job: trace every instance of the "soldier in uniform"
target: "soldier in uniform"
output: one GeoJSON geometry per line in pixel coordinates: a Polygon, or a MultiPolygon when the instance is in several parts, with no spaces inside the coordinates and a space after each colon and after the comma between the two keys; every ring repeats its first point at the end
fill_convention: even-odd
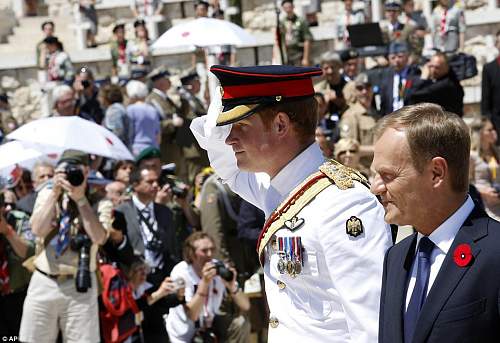
{"type": "Polygon", "coordinates": [[[221,82],[223,96],[212,103],[208,115],[194,120],[191,127],[202,148],[207,149],[212,166],[223,181],[244,199],[262,209],[267,219],[259,239],[258,248],[259,258],[264,268],[266,292],[270,311],[269,342],[325,342],[375,342],[377,338],[378,315],[384,254],[391,244],[390,228],[384,223],[383,208],[367,187],[368,183],[359,173],[332,160],[325,162],[321,151],[315,140],[317,109],[311,77],[320,76],[320,68],[301,68],[285,66],[264,66],[236,68],[224,66],[213,66],[211,70],[221,82]]]}
{"type": "Polygon", "coordinates": [[[196,176],[204,167],[208,166],[208,159],[205,151],[200,148],[189,128],[191,121],[200,116],[206,114],[206,109],[204,104],[197,96],[201,88],[201,84],[197,73],[191,70],[180,78],[182,86],[179,91],[183,104],[181,110],[183,121],[183,125],[177,128],[175,135],[176,144],[180,147],[182,156],[182,163],[178,165],[176,172],[179,177],[190,185],[194,185],[194,181],[196,176]]]}
{"type": "Polygon", "coordinates": [[[357,140],[363,145],[373,145],[374,142],[373,133],[376,123],[380,117],[373,105],[373,90],[366,74],[363,73],[358,75],[354,81],[355,91],[355,102],[349,105],[348,109],[344,113],[340,121],[340,134],[341,138],[351,138],[357,140]]]}
{"type": "Polygon", "coordinates": [[[164,164],[173,162],[179,164],[181,157],[180,147],[174,142],[176,129],[182,126],[184,121],[180,115],[180,99],[175,103],[171,96],[167,93],[171,86],[171,83],[169,78],[170,74],[165,67],[161,66],[152,71],[147,77],[152,83],[152,88],[151,92],[146,99],[147,102],[155,107],[160,115],[161,119],[161,143],[160,147],[161,153],[161,160],[164,164]]]}
{"type": "Polygon", "coordinates": [[[402,5],[401,0],[387,0],[384,5],[385,15],[385,19],[380,21],[380,25],[384,41],[388,45],[393,42],[404,43],[409,45],[411,52],[419,47],[415,45],[415,41],[411,39],[417,28],[416,23],[412,20],[407,21],[406,23],[402,23],[399,19],[399,15],[401,14],[402,5]]]}
{"type": "Polygon", "coordinates": [[[280,20],[281,43],[285,45],[284,49],[286,52],[286,60],[288,64],[299,66],[301,65],[306,66],[310,64],[310,58],[311,42],[313,38],[308,25],[304,19],[297,16],[294,12],[293,0],[283,0],[281,4],[283,9],[286,14],[285,18],[280,20]]]}

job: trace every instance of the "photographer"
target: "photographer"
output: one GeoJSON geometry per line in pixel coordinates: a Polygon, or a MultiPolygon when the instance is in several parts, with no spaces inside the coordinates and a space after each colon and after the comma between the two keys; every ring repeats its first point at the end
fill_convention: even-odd
{"type": "MultiPolygon", "coordinates": [[[[128,243],[133,249],[135,254],[143,256],[151,269],[147,276],[147,281],[157,288],[170,273],[173,267],[180,259],[177,250],[178,243],[176,239],[172,218],[172,212],[165,206],[155,203],[154,200],[159,189],[158,180],[158,175],[154,169],[138,168],[130,174],[130,183],[133,189],[132,198],[124,202],[115,209],[115,227],[117,218],[123,217],[126,222],[126,234],[117,249],[125,249],[128,243]]],[[[168,312],[168,307],[158,304],[154,304],[149,311],[145,313],[143,325],[145,342],[155,342],[166,341],[167,337],[163,323],[163,315],[168,312]]]]}
{"type": "Polygon", "coordinates": [[[88,67],[84,66],[78,72],[75,76],[73,86],[77,99],[77,104],[76,106],[79,110],[79,114],[82,118],[96,122],[96,123],[100,125],[104,117],[104,111],[98,99],[99,91],[95,84],[93,73],[88,67]]]}
{"type": "Polygon", "coordinates": [[[35,248],[34,238],[29,225],[29,218],[24,212],[13,210],[8,211],[6,205],[3,193],[0,193],[0,308],[5,310],[0,311],[0,337],[17,336],[21,321],[23,304],[31,275],[31,273],[22,266],[23,261],[34,254],[35,248]]]}
{"type": "Polygon", "coordinates": [[[25,342],[54,342],[60,329],[64,341],[100,342],[97,300],[96,259],[98,245],[102,245],[107,240],[107,232],[99,221],[86,195],[89,157],[81,151],[65,150],[55,170],[55,177],[38,194],[31,220],[33,234],[37,237],[37,252],[34,262],[35,270],[30,283],[24,306],[19,340],[25,342]]]}
{"type": "Polygon", "coordinates": [[[175,266],[171,274],[173,281],[180,278],[185,281],[185,293],[186,305],[178,306],[170,311],[166,324],[170,342],[247,342],[250,334],[250,322],[238,312],[247,312],[250,308],[249,299],[240,289],[236,281],[237,275],[235,268],[225,266],[221,261],[211,259],[215,252],[215,245],[213,239],[207,233],[197,232],[189,236],[184,244],[183,250],[184,260],[175,266]],[[229,311],[224,311],[227,307],[223,305],[228,305],[229,311]]]}

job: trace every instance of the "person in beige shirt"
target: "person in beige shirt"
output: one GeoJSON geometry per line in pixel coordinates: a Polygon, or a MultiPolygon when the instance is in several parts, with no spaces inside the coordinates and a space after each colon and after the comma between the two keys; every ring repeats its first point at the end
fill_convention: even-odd
{"type": "Polygon", "coordinates": [[[24,342],[55,342],[60,330],[64,341],[83,342],[100,342],[99,331],[96,272],[96,258],[98,246],[104,244],[109,234],[99,221],[96,213],[87,199],[86,194],[89,157],[82,152],[74,150],[65,150],[56,168],[53,181],[47,184],[38,194],[31,220],[32,230],[37,239],[37,249],[34,264],[35,270],[30,283],[24,306],[19,339],[24,342]],[[89,270],[85,284],[81,282],[85,266],[89,270]],[[88,259],[86,263],[85,255],[88,259]]]}

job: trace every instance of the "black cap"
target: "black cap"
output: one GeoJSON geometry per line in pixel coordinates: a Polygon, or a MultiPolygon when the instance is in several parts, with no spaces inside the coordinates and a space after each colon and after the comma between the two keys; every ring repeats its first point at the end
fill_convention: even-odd
{"type": "Polygon", "coordinates": [[[351,59],[354,59],[359,57],[359,54],[357,50],[353,49],[347,49],[343,51],[340,54],[341,61],[344,63],[351,59]]]}
{"type": "Polygon", "coordinates": [[[192,70],[190,70],[188,71],[182,75],[181,74],[180,80],[182,85],[186,85],[187,84],[193,80],[199,78],[199,77],[196,71],[192,70]]]}
{"type": "Polygon", "coordinates": [[[151,80],[151,81],[155,81],[161,78],[170,76],[170,74],[167,68],[163,66],[160,66],[156,68],[147,75],[147,78],[151,80]]]}
{"type": "Polygon", "coordinates": [[[246,67],[231,67],[219,65],[215,65],[211,67],[211,71],[219,79],[221,86],[223,108],[217,119],[217,125],[220,126],[233,123],[252,115],[266,105],[270,105],[314,96],[314,90],[311,77],[322,75],[322,70],[318,68],[277,65],[246,67]]]}

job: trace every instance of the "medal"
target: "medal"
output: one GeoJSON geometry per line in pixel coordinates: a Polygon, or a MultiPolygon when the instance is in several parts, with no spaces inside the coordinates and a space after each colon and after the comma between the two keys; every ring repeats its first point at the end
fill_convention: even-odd
{"type": "Polygon", "coordinates": [[[277,268],[280,274],[284,274],[286,266],[285,268],[285,262],[281,257],[279,261],[278,260],[277,268]]]}
{"type": "Polygon", "coordinates": [[[289,260],[288,262],[287,260],[286,268],[287,272],[292,278],[296,277],[295,268],[295,264],[294,262],[289,260]]]}
{"type": "Polygon", "coordinates": [[[277,237],[276,244],[279,257],[279,260],[277,264],[277,270],[278,270],[280,274],[284,274],[286,270],[286,263],[284,257],[285,253],[284,248],[284,242],[283,237],[277,237]]]}
{"type": "Polygon", "coordinates": [[[302,270],[302,264],[298,261],[296,261],[295,264],[294,269],[296,274],[300,274],[302,270]]]}

